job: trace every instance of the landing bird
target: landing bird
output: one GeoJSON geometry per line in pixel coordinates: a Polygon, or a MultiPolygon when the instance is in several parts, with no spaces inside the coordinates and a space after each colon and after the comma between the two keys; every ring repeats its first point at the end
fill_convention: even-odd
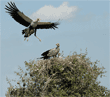
{"type": "Polygon", "coordinates": [[[51,57],[56,57],[57,55],[57,53],[58,55],[60,50],[59,46],[60,46],[58,42],[56,45],[58,47],[48,50],[41,54],[41,56],[44,56],[36,59],[49,59],[51,57]]]}
{"type": "Polygon", "coordinates": [[[35,37],[37,37],[39,40],[40,41],[42,40],[40,39],[36,36],[36,34],[37,29],[54,29],[55,31],[55,28],[59,28],[56,26],[59,25],[59,22],[52,23],[50,22],[40,22],[40,18],[38,18],[34,21],[25,15],[24,16],[23,12],[19,11],[19,10],[16,6],[14,2],[13,3],[11,2],[9,3],[8,1],[8,5],[10,6],[4,5],[7,7],[4,9],[8,10],[6,12],[10,14],[10,17],[11,15],[13,19],[24,26],[27,27],[26,29],[22,30],[22,34],[24,34],[25,39],[29,37],[30,35],[34,33],[35,37]]]}

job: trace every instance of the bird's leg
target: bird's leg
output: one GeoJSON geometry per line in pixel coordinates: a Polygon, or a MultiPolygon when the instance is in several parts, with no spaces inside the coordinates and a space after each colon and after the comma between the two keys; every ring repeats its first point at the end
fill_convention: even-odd
{"type": "Polygon", "coordinates": [[[28,33],[27,42],[29,39],[29,35],[28,33]]]}
{"type": "Polygon", "coordinates": [[[36,28],[34,34],[36,37],[36,28]]]}
{"type": "MultiPolygon", "coordinates": [[[[27,42],[29,40],[27,36],[27,42]]],[[[25,37],[24,42],[26,39],[25,37]]]]}
{"type": "Polygon", "coordinates": [[[27,42],[29,39],[30,38],[27,38],[27,42]]]}
{"type": "Polygon", "coordinates": [[[26,39],[25,37],[24,42],[26,39]]]}
{"type": "Polygon", "coordinates": [[[36,38],[38,38],[41,43],[41,39],[36,36],[36,28],[35,30],[35,34],[34,34],[36,38]]]}
{"type": "Polygon", "coordinates": [[[41,41],[41,39],[36,36],[35,37],[39,39],[40,43],[41,41]]]}
{"type": "MultiPolygon", "coordinates": [[[[28,33],[27,42],[29,39],[28,40],[29,35],[28,33]]],[[[25,37],[24,42],[26,39],[25,37]]]]}
{"type": "Polygon", "coordinates": [[[62,54],[58,53],[58,57],[62,54]]]}

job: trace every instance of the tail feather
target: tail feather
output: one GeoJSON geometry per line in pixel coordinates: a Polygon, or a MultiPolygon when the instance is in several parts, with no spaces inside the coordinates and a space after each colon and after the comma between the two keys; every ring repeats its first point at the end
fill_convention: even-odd
{"type": "Polygon", "coordinates": [[[41,58],[36,58],[38,59],[42,59],[44,57],[39,57],[41,58]]]}
{"type": "Polygon", "coordinates": [[[49,59],[51,57],[47,56],[43,56],[45,57],[36,58],[39,59],[49,59]]]}
{"type": "Polygon", "coordinates": [[[23,35],[25,33],[23,29],[22,32],[23,35]]]}

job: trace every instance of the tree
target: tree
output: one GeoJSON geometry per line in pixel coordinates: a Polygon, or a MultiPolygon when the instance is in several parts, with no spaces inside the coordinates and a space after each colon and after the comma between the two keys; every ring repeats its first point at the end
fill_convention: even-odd
{"type": "MultiPolygon", "coordinates": [[[[109,97],[110,95],[110,90],[106,90],[108,89],[103,86],[99,86],[100,82],[98,81],[97,80],[98,76],[102,77],[105,72],[103,71],[105,67],[99,68],[97,65],[99,61],[97,59],[95,62],[91,62],[89,58],[86,58],[87,53],[83,55],[81,54],[78,55],[75,51],[73,54],[66,57],[58,58],[53,58],[45,60],[38,60],[36,61],[37,63],[34,61],[26,62],[25,60],[25,66],[27,67],[27,71],[23,74],[18,72],[15,72],[16,74],[20,76],[21,80],[18,82],[16,83],[20,86],[19,87],[13,88],[10,82],[10,86],[6,95],[13,95],[19,97],[60,97],[109,97]],[[21,86],[21,82],[22,84],[24,86],[21,86]]],[[[20,67],[21,72],[23,72],[23,71],[20,67]]],[[[7,96],[5,97],[9,97],[11,96],[7,96]]]]}

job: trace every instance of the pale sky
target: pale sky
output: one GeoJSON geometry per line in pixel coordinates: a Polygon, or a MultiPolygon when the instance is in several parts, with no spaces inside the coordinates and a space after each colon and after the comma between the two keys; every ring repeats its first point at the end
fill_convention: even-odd
{"type": "MultiPolygon", "coordinates": [[[[110,89],[110,83],[109,76],[110,65],[109,58],[110,60],[109,53],[110,55],[109,46],[109,40],[110,42],[109,35],[110,37],[109,30],[109,3],[107,0],[105,1],[86,0],[86,1],[82,0],[76,1],[75,0],[67,1],[62,0],[58,1],[50,1],[44,0],[40,1],[36,0],[37,1],[27,0],[29,1],[23,0],[25,1],[19,0],[13,0],[19,10],[29,17],[34,20],[38,18],[39,18],[44,22],[55,22],[59,20],[60,18],[60,25],[58,25],[58,29],[55,30],[51,29],[44,29],[42,30],[38,29],[36,35],[43,41],[39,42],[39,41],[34,35],[34,34],[29,37],[29,41],[24,41],[24,37],[22,34],[22,30],[26,28],[26,27],[21,25],[14,20],[10,15],[6,13],[4,8],[7,3],[9,0],[3,0],[0,2],[1,4],[1,23],[1,38],[1,69],[0,67],[1,75],[0,86],[1,88],[0,93],[0,97],[5,97],[5,94],[9,85],[6,80],[6,75],[10,80],[13,79],[18,79],[14,72],[15,71],[19,71],[18,66],[22,67],[22,68],[25,72],[25,66],[24,62],[26,61],[29,62],[29,60],[33,60],[41,56],[42,55],[40,54],[49,49],[56,47],[56,43],[60,43],[60,54],[63,50],[64,52],[64,56],[71,54],[75,51],[77,54],[84,53],[86,48],[88,53],[87,57],[90,57],[92,62],[95,62],[96,60],[100,60],[100,66],[104,66],[107,73],[105,73],[106,77],[98,78],[99,82],[100,80],[102,85],[110,89]],[[82,51],[79,50],[82,49],[82,51]]],[[[11,83],[14,85],[17,83],[13,82],[11,83]]]]}

